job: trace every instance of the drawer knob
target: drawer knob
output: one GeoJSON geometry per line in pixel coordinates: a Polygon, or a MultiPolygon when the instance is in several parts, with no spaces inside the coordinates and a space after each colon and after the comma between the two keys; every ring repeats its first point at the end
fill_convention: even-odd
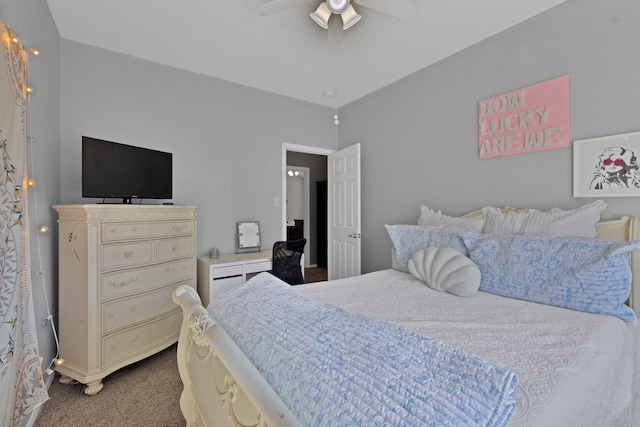
{"type": "Polygon", "coordinates": [[[108,317],[110,318],[114,318],[115,317],[115,313],[111,311],[111,312],[108,313],[108,317]]]}
{"type": "Polygon", "coordinates": [[[181,225],[174,225],[172,226],[173,230],[177,232],[185,230],[187,227],[186,223],[181,225]]]}
{"type": "Polygon", "coordinates": [[[132,305],[130,308],[131,313],[132,312],[136,312],[138,309],[136,305],[132,305]]]}
{"type": "Polygon", "coordinates": [[[134,252],[135,251],[128,251],[124,252],[125,259],[126,258],[131,258],[133,256],[134,252]]]}
{"type": "Polygon", "coordinates": [[[111,344],[111,350],[115,350],[117,348],[117,344],[111,344]]]}
{"type": "Polygon", "coordinates": [[[178,248],[175,244],[172,248],[172,249],[175,253],[178,249],[178,248]]]}
{"type": "Polygon", "coordinates": [[[138,336],[137,335],[133,336],[130,340],[133,344],[134,343],[138,340],[138,336]]]}
{"type": "Polygon", "coordinates": [[[136,233],[137,229],[137,226],[132,226],[131,228],[131,232],[134,233],[136,233]]]}

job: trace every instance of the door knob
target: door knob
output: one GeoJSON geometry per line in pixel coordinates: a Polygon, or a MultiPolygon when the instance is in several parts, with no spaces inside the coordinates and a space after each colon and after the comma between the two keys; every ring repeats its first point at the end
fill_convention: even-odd
{"type": "Polygon", "coordinates": [[[360,233],[354,233],[349,235],[346,237],[359,238],[361,237],[360,233]]]}

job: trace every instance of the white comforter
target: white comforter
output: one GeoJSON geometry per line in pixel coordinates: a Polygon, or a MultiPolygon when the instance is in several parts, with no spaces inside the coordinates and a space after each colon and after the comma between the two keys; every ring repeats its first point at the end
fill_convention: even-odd
{"type": "Polygon", "coordinates": [[[303,426],[413,426],[417,427],[470,426],[507,427],[516,405],[511,396],[517,386],[517,376],[512,372],[451,347],[394,325],[302,296],[290,286],[268,273],[262,273],[246,283],[222,294],[209,305],[209,311],[268,382],[303,426]]]}
{"type": "Polygon", "coordinates": [[[632,384],[637,377],[634,362],[637,327],[614,317],[590,314],[529,302],[505,298],[481,292],[466,298],[432,290],[409,274],[391,270],[384,270],[353,278],[305,285],[295,287],[303,294],[331,304],[389,322],[450,345],[516,372],[519,376],[519,385],[514,395],[519,404],[510,426],[558,426],[633,426],[629,418],[632,399],[632,384]]]}

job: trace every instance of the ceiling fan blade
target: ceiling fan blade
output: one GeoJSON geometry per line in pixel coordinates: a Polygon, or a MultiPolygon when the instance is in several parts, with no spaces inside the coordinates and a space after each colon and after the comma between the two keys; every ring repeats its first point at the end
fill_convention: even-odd
{"type": "Polygon", "coordinates": [[[288,8],[310,3],[318,1],[316,0],[250,0],[254,8],[262,15],[268,15],[282,11],[288,8]]]}
{"type": "Polygon", "coordinates": [[[419,7],[418,0],[353,0],[353,2],[364,7],[370,8],[389,15],[404,19],[408,19],[418,11],[419,7]]]}

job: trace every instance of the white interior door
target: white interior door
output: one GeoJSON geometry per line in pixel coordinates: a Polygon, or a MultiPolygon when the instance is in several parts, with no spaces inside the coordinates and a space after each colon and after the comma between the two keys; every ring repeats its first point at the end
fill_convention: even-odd
{"type": "Polygon", "coordinates": [[[340,279],[361,274],[361,212],[360,143],[328,155],[328,260],[328,280],[340,279]]]}

